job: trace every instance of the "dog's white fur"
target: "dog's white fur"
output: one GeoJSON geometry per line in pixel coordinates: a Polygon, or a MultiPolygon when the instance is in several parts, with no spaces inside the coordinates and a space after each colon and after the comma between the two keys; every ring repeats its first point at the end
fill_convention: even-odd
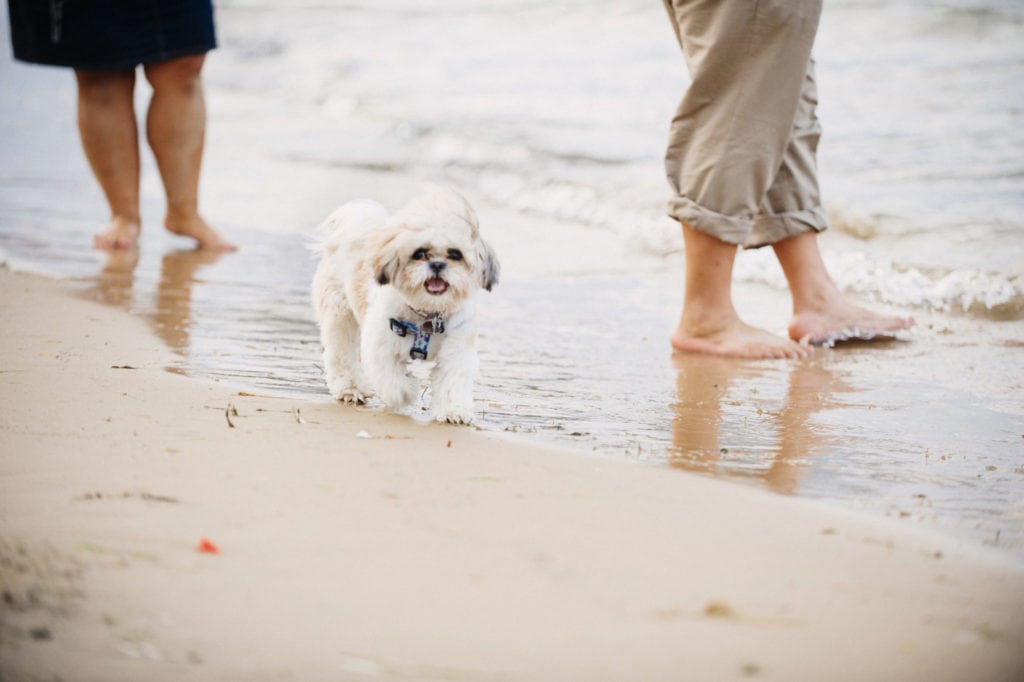
{"type": "Polygon", "coordinates": [[[478,365],[476,350],[476,298],[480,289],[490,290],[498,281],[499,264],[490,246],[480,238],[476,214],[467,201],[452,190],[436,186],[391,216],[381,204],[370,200],[353,200],[339,207],[319,228],[321,259],[312,283],[312,299],[320,329],[326,379],[331,396],[345,402],[362,403],[375,394],[393,411],[413,403],[422,387],[416,369],[428,370],[432,393],[432,413],[439,422],[470,424],[473,412],[473,388],[478,365]],[[444,319],[445,332],[431,335],[426,360],[410,360],[412,336],[400,337],[390,327],[391,318],[408,321],[420,326],[424,315],[439,315],[444,319]]]}

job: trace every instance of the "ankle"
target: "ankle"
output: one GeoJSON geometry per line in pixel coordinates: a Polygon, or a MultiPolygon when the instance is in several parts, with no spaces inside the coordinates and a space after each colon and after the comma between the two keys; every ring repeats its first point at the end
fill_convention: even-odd
{"type": "Polygon", "coordinates": [[[174,229],[175,227],[192,225],[203,220],[195,207],[168,207],[165,217],[165,226],[169,229],[174,229]]]}
{"type": "Polygon", "coordinates": [[[110,225],[116,227],[132,227],[138,230],[141,224],[141,219],[138,213],[126,212],[115,212],[111,214],[110,225]]]}
{"type": "Polygon", "coordinates": [[[677,328],[677,333],[685,336],[698,337],[705,337],[717,334],[734,327],[740,323],[739,317],[731,305],[726,307],[705,307],[694,305],[687,305],[684,309],[677,328]]]}
{"type": "Polygon", "coordinates": [[[848,304],[846,297],[831,280],[827,279],[811,287],[803,287],[792,292],[793,316],[809,313],[824,313],[834,310],[840,306],[844,306],[848,304]]]}

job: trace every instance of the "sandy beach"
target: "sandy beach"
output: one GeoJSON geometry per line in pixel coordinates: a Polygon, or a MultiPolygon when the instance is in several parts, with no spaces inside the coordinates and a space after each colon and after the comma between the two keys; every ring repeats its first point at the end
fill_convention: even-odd
{"type": "Polygon", "coordinates": [[[440,426],[353,407],[253,395],[219,383],[198,381],[165,372],[171,353],[142,321],[113,308],[71,297],[59,282],[0,269],[3,336],[0,348],[0,586],[0,680],[680,680],[1019,680],[1024,672],[1024,569],[999,555],[873,518],[657,467],[544,448],[473,429],[440,426]]]}
{"type": "MultiPolygon", "coordinates": [[[[665,131],[685,82],[679,51],[660,4],[440,0],[427,9],[406,0],[217,3],[219,43],[204,69],[209,125],[202,181],[203,215],[243,248],[229,256],[205,253],[162,229],[164,195],[151,154],[142,152],[142,235],[138,250],[109,254],[88,248],[108,209],[80,150],[69,71],[0,61],[0,274],[0,682],[327,681],[995,681],[1024,681],[1024,277],[1022,259],[1024,15],[1014,0],[829,2],[816,49],[825,135],[819,159],[833,227],[821,239],[826,262],[843,290],[867,306],[917,318],[915,330],[895,341],[824,348],[801,362],[715,360],[671,354],[666,338],[681,306],[682,263],[679,227],[665,215],[665,131]],[[503,265],[502,283],[482,301],[476,428],[451,427],[330,402],[324,387],[308,289],[313,269],[306,236],[339,202],[366,196],[397,209],[426,181],[452,183],[470,198],[503,265]]],[[[744,320],[783,332],[790,313],[785,280],[769,249],[740,253],[733,294],[744,320]]]]}

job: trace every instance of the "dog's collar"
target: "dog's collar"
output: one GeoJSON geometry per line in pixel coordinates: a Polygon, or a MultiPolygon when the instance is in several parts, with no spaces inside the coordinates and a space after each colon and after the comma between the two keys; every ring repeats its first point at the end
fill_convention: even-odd
{"type": "Polygon", "coordinates": [[[442,334],[445,330],[445,324],[444,319],[440,313],[426,313],[407,305],[409,311],[420,317],[423,321],[420,326],[428,333],[442,334]]]}
{"type": "Polygon", "coordinates": [[[426,360],[430,338],[434,334],[442,334],[445,330],[444,320],[440,315],[436,314],[427,315],[411,309],[415,313],[425,319],[420,325],[404,320],[390,318],[389,322],[391,330],[400,337],[404,337],[413,333],[413,342],[410,351],[410,358],[426,360]]]}

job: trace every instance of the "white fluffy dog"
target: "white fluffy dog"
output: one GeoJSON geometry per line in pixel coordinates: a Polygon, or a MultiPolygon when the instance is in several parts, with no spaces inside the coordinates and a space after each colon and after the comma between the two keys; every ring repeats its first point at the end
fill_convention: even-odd
{"type": "Polygon", "coordinates": [[[432,391],[432,414],[439,421],[461,424],[471,423],[473,408],[473,386],[478,365],[476,350],[476,296],[480,289],[491,290],[499,278],[499,264],[490,246],[480,238],[476,214],[464,198],[449,189],[434,188],[391,216],[377,201],[355,200],[342,205],[319,227],[321,259],[312,283],[312,297],[320,329],[327,384],[331,395],[340,401],[362,403],[375,394],[393,411],[411,404],[420,392],[422,380],[428,373],[432,391]]]}

